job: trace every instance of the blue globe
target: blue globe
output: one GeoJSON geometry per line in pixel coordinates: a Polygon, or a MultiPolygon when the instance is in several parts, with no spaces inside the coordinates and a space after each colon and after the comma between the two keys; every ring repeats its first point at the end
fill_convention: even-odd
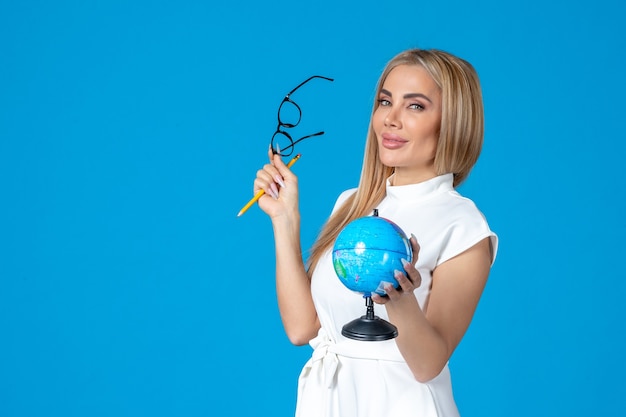
{"type": "Polygon", "coordinates": [[[347,225],[339,234],[335,242],[332,253],[332,257],[334,269],[339,279],[348,289],[362,293],[366,296],[376,293],[383,295],[387,294],[383,288],[384,283],[392,283],[396,288],[400,285],[394,277],[394,270],[404,271],[401,259],[412,262],[412,251],[410,241],[400,227],[393,222],[385,218],[376,216],[368,216],[355,219],[347,225]]]}

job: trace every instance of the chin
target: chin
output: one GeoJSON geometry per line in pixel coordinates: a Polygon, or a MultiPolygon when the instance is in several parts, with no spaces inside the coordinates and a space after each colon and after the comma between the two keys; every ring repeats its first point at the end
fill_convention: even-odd
{"type": "Polygon", "coordinates": [[[395,157],[394,155],[390,155],[388,150],[384,150],[381,152],[379,152],[378,158],[381,163],[386,166],[392,168],[394,168],[402,164],[401,163],[400,158],[395,157]]]}

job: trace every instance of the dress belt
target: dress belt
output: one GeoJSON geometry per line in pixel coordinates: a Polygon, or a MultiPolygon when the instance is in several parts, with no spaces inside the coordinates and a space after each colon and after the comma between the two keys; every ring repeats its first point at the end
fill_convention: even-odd
{"type": "Polygon", "coordinates": [[[397,362],[405,362],[397,351],[397,357],[381,356],[381,352],[374,345],[381,342],[359,341],[349,341],[338,343],[332,340],[322,328],[316,337],[310,341],[310,345],[314,349],[311,357],[304,367],[304,371],[308,369],[311,373],[316,373],[323,372],[323,376],[318,374],[318,378],[323,379],[326,387],[330,388],[334,385],[335,377],[339,363],[339,356],[362,359],[375,360],[381,360],[397,362]]]}
{"type": "Polygon", "coordinates": [[[311,345],[314,350],[311,358],[305,366],[310,368],[313,373],[316,367],[320,367],[323,371],[323,375],[325,386],[330,389],[333,385],[335,380],[335,375],[338,367],[339,361],[337,354],[333,348],[336,344],[331,341],[327,336],[322,338],[321,339],[319,334],[316,338],[311,341],[311,345]]]}

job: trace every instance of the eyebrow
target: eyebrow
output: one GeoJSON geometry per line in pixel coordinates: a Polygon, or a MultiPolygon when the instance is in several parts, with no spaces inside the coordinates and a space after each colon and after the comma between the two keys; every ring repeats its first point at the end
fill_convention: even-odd
{"type": "MultiPolygon", "coordinates": [[[[404,99],[411,98],[422,98],[428,101],[428,102],[432,103],[431,99],[425,95],[421,93],[408,93],[403,96],[404,99]]],[[[393,96],[391,92],[383,88],[382,90],[381,88],[381,92],[392,97],[394,97],[393,96]]]]}

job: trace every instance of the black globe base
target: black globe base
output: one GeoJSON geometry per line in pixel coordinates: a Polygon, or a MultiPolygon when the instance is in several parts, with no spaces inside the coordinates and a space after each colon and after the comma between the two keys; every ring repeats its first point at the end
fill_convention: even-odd
{"type": "Polygon", "coordinates": [[[361,341],[381,341],[395,338],[398,334],[397,328],[392,324],[374,314],[374,310],[373,303],[370,296],[365,296],[366,302],[366,315],[360,317],[344,325],[342,329],[342,335],[348,338],[361,341]]]}

